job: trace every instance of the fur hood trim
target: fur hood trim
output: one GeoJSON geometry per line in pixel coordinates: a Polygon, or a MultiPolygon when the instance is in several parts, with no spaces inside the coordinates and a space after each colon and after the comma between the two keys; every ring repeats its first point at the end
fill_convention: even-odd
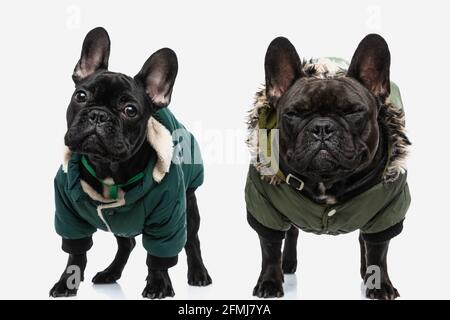
{"type": "MultiPolygon", "coordinates": [[[[152,173],[153,179],[158,183],[160,183],[164,177],[169,171],[173,154],[173,143],[172,136],[169,130],[162,124],[153,117],[151,117],[148,122],[147,131],[147,139],[148,141],[155,151],[157,155],[157,160],[152,173]]],[[[69,161],[72,153],[66,145],[64,148],[64,152],[62,168],[65,173],[67,173],[69,161]]]]}
{"type": "MultiPolygon", "coordinates": [[[[388,182],[395,181],[406,169],[406,161],[411,143],[406,135],[405,120],[405,114],[401,103],[399,90],[395,84],[391,83],[392,94],[381,107],[378,117],[378,122],[383,128],[388,138],[389,154],[388,162],[383,175],[383,181],[388,182]],[[392,97],[395,91],[399,97],[392,97]],[[397,102],[395,106],[393,102],[397,102]]],[[[262,110],[274,108],[269,103],[264,85],[258,91],[255,96],[253,107],[249,112],[247,120],[248,134],[246,142],[250,152],[252,163],[259,172],[264,168],[265,174],[261,175],[261,179],[265,180],[272,184],[280,184],[282,181],[275,171],[272,175],[267,175],[268,165],[269,162],[259,150],[259,144],[258,140],[259,134],[259,118],[262,110]]],[[[333,60],[325,58],[302,62],[302,66],[304,73],[308,76],[324,79],[329,78],[345,76],[347,66],[344,60],[337,59],[337,63],[333,60]]]]}

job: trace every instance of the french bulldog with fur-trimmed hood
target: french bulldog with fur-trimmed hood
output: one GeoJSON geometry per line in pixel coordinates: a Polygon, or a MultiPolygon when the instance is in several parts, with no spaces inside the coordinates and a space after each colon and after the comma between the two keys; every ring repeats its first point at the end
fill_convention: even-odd
{"type": "Polygon", "coordinates": [[[387,43],[380,35],[370,34],[361,41],[350,63],[338,58],[325,58],[302,62],[293,45],[284,37],[277,38],[269,45],[265,59],[266,87],[257,93],[255,105],[250,114],[248,143],[254,160],[249,169],[245,192],[248,222],[258,233],[262,250],[262,269],[253,294],[259,297],[279,297],[283,295],[283,273],[295,273],[297,265],[296,245],[299,229],[317,234],[336,235],[360,230],[361,276],[367,285],[366,296],[373,299],[396,299],[399,295],[388,275],[386,257],[390,240],[402,231],[404,219],[410,203],[410,197],[406,174],[403,165],[410,143],[405,133],[403,108],[398,87],[390,81],[390,54],[387,43]],[[367,281],[372,276],[373,266],[378,270],[379,286],[371,286],[367,281]],[[285,237],[284,252],[281,242],[285,237]]]}

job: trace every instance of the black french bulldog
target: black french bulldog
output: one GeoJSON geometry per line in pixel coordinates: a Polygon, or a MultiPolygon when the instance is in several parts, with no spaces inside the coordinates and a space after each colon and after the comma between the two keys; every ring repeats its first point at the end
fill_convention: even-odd
{"type": "Polygon", "coordinates": [[[325,66],[300,60],[295,47],[284,37],[275,38],[268,48],[265,58],[266,87],[256,97],[256,108],[250,116],[249,125],[251,130],[268,128],[261,121],[264,108],[264,120],[272,110],[277,124],[274,128],[279,130],[279,175],[275,175],[266,181],[261,181],[258,166],[250,167],[246,189],[247,215],[249,224],[258,232],[262,251],[262,270],[253,294],[259,297],[282,297],[283,273],[295,273],[297,265],[297,250],[298,228],[318,234],[338,234],[360,229],[361,267],[361,276],[366,283],[371,278],[374,265],[379,271],[379,286],[367,286],[366,297],[374,299],[395,299],[400,295],[389,279],[386,260],[390,239],[402,232],[402,223],[410,201],[405,171],[395,167],[398,161],[406,156],[406,148],[410,143],[404,132],[404,117],[403,110],[394,106],[388,98],[391,92],[390,74],[390,53],[386,42],[380,35],[371,34],[361,41],[349,65],[346,69],[325,66]],[[387,172],[391,169],[395,172],[393,176],[387,172]],[[282,253],[282,240],[286,240],[282,253]]]}
{"type": "MultiPolygon", "coordinates": [[[[96,176],[85,166],[79,164],[79,178],[86,183],[82,190],[91,190],[91,194],[105,195],[105,185],[99,181],[108,178],[118,184],[125,194],[142,183],[142,178],[128,183],[131,178],[144,171],[150,162],[157,158],[154,147],[147,139],[149,118],[169,104],[174,83],[178,71],[177,57],[171,49],[165,48],[156,52],[147,60],[139,73],[133,78],[120,73],[108,71],[108,63],[110,51],[110,39],[104,28],[96,28],[89,32],[84,41],[80,59],[74,70],[73,77],[76,88],[67,111],[67,120],[68,130],[65,136],[65,143],[71,152],[85,156],[96,176]]],[[[187,255],[188,267],[188,284],[196,286],[205,286],[211,284],[211,279],[203,263],[198,235],[200,218],[194,189],[187,189],[185,213],[181,213],[179,222],[184,229],[187,221],[187,240],[184,247],[187,255]]],[[[50,291],[50,296],[61,297],[76,295],[78,287],[69,286],[68,281],[72,273],[67,269],[76,265],[81,272],[82,282],[87,261],[86,252],[93,243],[90,238],[76,240],[63,239],[63,250],[69,253],[68,264],[60,279],[50,291]]],[[[177,263],[177,257],[154,257],[149,253],[147,257],[148,273],[147,284],[142,294],[144,298],[162,298],[175,295],[167,269],[177,263]]],[[[118,246],[117,254],[111,264],[92,279],[94,284],[115,283],[120,277],[131,252],[135,246],[135,238],[115,234],[118,246]]],[[[165,228],[164,221],[151,228],[165,228]]],[[[88,226],[77,220],[74,225],[88,226]]],[[[175,179],[174,190],[181,184],[175,179]]],[[[68,204],[66,199],[59,199],[63,205],[68,204]]],[[[180,238],[186,237],[182,228],[180,238]]],[[[162,199],[152,199],[156,204],[162,199]]],[[[167,159],[169,167],[172,159],[167,159]]],[[[184,242],[179,241],[182,248],[184,242]]]]}

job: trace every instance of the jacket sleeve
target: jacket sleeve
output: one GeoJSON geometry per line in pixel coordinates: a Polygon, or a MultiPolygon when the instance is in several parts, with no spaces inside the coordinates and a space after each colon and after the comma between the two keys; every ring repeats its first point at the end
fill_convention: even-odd
{"type": "MultiPolygon", "coordinates": [[[[250,221],[254,222],[255,220],[259,224],[269,229],[285,232],[289,230],[291,226],[291,222],[279,211],[275,208],[265,192],[263,188],[263,184],[266,183],[261,180],[259,174],[254,167],[250,165],[245,188],[245,197],[247,212],[255,219],[250,221]]],[[[251,223],[250,225],[255,229],[256,224],[251,223]]]]}
{"type": "MultiPolygon", "coordinates": [[[[389,201],[366,225],[361,228],[361,232],[364,234],[376,234],[388,230],[392,227],[397,225],[398,226],[388,233],[392,233],[391,238],[401,232],[401,225],[398,224],[404,220],[410,204],[411,198],[408,185],[406,181],[406,175],[402,175],[397,181],[391,183],[385,188],[393,189],[392,193],[397,195],[389,201]],[[396,191],[394,183],[400,184],[400,191],[396,191]],[[393,231],[397,229],[397,233],[393,231]]],[[[389,199],[389,195],[385,198],[389,199]]]]}
{"type": "Polygon", "coordinates": [[[143,232],[143,243],[144,247],[150,255],[163,258],[174,257],[182,250],[186,242],[186,201],[183,183],[172,188],[167,188],[164,192],[160,201],[146,219],[143,232]]]}
{"type": "Polygon", "coordinates": [[[78,216],[66,191],[67,182],[66,175],[62,170],[60,170],[54,180],[55,204],[55,217],[54,222],[56,231],[62,238],[74,240],[89,237],[96,231],[96,228],[89,224],[78,216]]]}

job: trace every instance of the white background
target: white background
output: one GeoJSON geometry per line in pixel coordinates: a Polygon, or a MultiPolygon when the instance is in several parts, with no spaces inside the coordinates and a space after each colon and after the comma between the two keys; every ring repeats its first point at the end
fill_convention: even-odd
{"type": "MultiPolygon", "coordinates": [[[[206,182],[198,191],[202,223],[200,233],[205,263],[213,279],[213,285],[206,288],[195,288],[187,285],[185,255],[181,253],[179,264],[170,271],[177,299],[249,299],[260,270],[260,251],[256,233],[247,225],[245,217],[244,186],[249,156],[244,145],[246,112],[250,107],[254,93],[264,79],[263,58],[268,45],[275,36],[284,35],[294,43],[301,57],[337,56],[350,59],[358,43],[367,33],[376,32],[382,34],[390,45],[392,57],[391,78],[400,85],[406,112],[409,135],[414,144],[408,166],[412,201],[403,233],[392,241],[388,259],[391,278],[404,299],[450,298],[448,271],[450,267],[449,240],[449,127],[450,107],[448,101],[449,48],[448,31],[450,27],[447,1],[276,1],[127,1],[31,1],[0,1],[0,56],[1,108],[0,123],[1,163],[0,298],[47,299],[49,290],[62,271],[67,258],[60,248],[60,239],[53,230],[53,178],[61,162],[66,108],[73,89],[71,73],[79,57],[83,37],[92,27],[103,26],[109,31],[112,41],[110,68],[133,76],[152,52],[166,45],[175,50],[179,60],[179,73],[170,107],[181,121],[198,136],[206,163],[206,182]]],[[[299,240],[299,269],[296,275],[285,277],[285,299],[361,299],[359,271],[359,247],[356,233],[336,237],[301,234],[299,240]]],[[[89,280],[110,263],[116,248],[113,236],[101,231],[95,234],[93,247],[89,253],[86,280],[80,287],[78,299],[139,299],[146,277],[145,253],[140,237],[119,284],[94,287],[89,280]]]]}

